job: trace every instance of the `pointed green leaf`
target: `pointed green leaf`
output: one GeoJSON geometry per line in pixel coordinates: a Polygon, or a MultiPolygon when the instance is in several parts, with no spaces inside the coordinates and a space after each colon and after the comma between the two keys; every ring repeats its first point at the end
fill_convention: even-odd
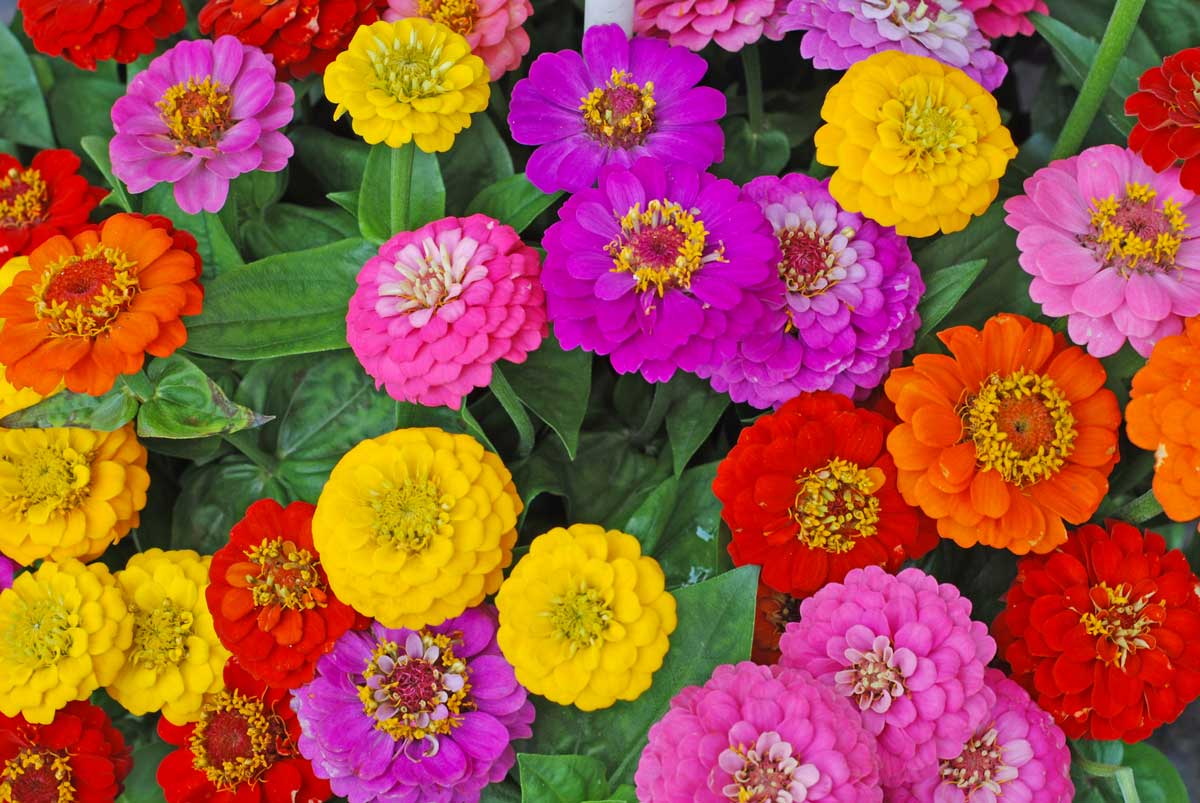
{"type": "Polygon", "coordinates": [[[517,758],[520,772],[522,803],[581,803],[605,798],[608,790],[604,764],[595,758],[581,755],[543,755],[520,753],[517,758]]]}
{"type": "Polygon", "coordinates": [[[170,357],[153,360],[145,372],[153,386],[153,394],[143,402],[137,415],[137,431],[139,436],[166,438],[196,438],[212,435],[230,433],[259,426],[271,419],[231,401],[219,386],[191,361],[179,354],[170,357]]]}
{"type": "Polygon", "coordinates": [[[56,145],[42,91],[29,58],[13,33],[5,25],[0,25],[0,109],[0,138],[40,148],[51,148],[56,145]]]}
{"type": "Polygon", "coordinates": [[[81,148],[91,159],[110,186],[112,191],[101,203],[108,204],[113,204],[120,207],[124,212],[132,212],[133,208],[128,194],[123,184],[115,178],[112,172],[109,150],[109,140],[105,138],[96,136],[83,136],[80,142],[81,148]]]}
{"type": "Polygon", "coordinates": [[[536,415],[554,429],[566,448],[569,456],[573,459],[578,447],[580,429],[587,409],[591,385],[591,355],[581,350],[564,351],[552,334],[546,338],[538,349],[528,355],[523,363],[503,363],[502,370],[516,396],[536,415]]]}
{"type": "Polygon", "coordinates": [[[546,195],[527,179],[523,172],[501,180],[480,191],[467,207],[467,214],[482,213],[510,226],[519,233],[529,226],[535,219],[557,201],[564,193],[558,192],[546,195]]]}
{"type": "Polygon", "coordinates": [[[138,399],[123,382],[119,381],[113,389],[99,397],[62,391],[28,408],[12,413],[0,420],[0,428],[14,428],[77,427],[105,431],[116,430],[133,419],[138,409],[138,399]]]}
{"type": "Polygon", "coordinates": [[[926,342],[938,330],[938,326],[955,307],[975,282],[987,263],[987,259],[981,258],[944,268],[932,274],[925,281],[927,290],[918,305],[921,327],[917,339],[917,351],[927,350],[931,344],[926,342]]]}

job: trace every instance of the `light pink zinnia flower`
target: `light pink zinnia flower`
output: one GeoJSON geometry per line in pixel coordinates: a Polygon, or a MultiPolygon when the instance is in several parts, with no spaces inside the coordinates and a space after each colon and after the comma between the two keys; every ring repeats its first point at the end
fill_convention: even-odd
{"type": "Polygon", "coordinates": [[[1148,356],[1157,340],[1182,331],[1183,320],[1200,312],[1200,198],[1180,185],[1177,167],[1156,174],[1137,154],[1115,145],[1100,145],[1041,169],[1024,182],[1025,195],[1008,199],[1006,223],[1017,231],[1021,267],[1033,277],[1029,295],[1049,317],[1068,316],[1068,336],[1097,358],[1116,353],[1127,339],[1140,355],[1148,356]]]}
{"type": "Polygon", "coordinates": [[[530,48],[529,36],[522,26],[534,12],[530,0],[387,0],[388,9],[383,12],[382,18],[389,22],[414,17],[424,17],[445,25],[466,38],[473,54],[481,58],[488,68],[491,81],[496,81],[507,72],[517,68],[530,48]]]}
{"type": "MultiPolygon", "coordinates": [[[[767,19],[776,11],[776,0],[636,0],[634,26],[635,34],[667,38],[671,45],[683,46],[699,52],[712,41],[726,51],[736,52],[762,38],[767,19]]],[[[782,38],[782,33],[773,28],[775,34],[772,38],[782,38]]]]}
{"type": "Polygon", "coordinates": [[[366,372],[396,400],[457,409],[470,390],[490,384],[493,362],[503,359],[520,364],[549,333],[537,251],[525,245],[512,228],[480,213],[466,218],[447,217],[410,232],[398,233],[380,247],[378,254],[367,261],[358,277],[358,288],[351,300],[347,320],[347,339],[366,372]]]}
{"type": "Polygon", "coordinates": [[[1029,13],[1049,14],[1049,9],[1044,0],[962,0],[963,6],[973,12],[979,28],[984,35],[990,38],[1022,35],[1032,35],[1035,31],[1035,27],[1028,17],[1029,13]]]}
{"type": "Polygon", "coordinates": [[[215,40],[183,41],[158,57],[131,81],[126,94],[113,105],[111,116],[116,134],[109,143],[113,173],[136,194],[164,181],[174,184],[174,196],[180,208],[187,213],[218,212],[226,202],[229,180],[250,171],[278,172],[285,167],[294,147],[280,129],[293,119],[294,92],[288,84],[277,81],[272,60],[256,47],[242,44],[235,36],[222,36],[215,40]]]}
{"type": "Polygon", "coordinates": [[[671,701],[669,711],[649,730],[649,742],[641,756],[635,776],[637,799],[657,803],[726,803],[731,800],[764,803],[788,800],[810,803],[878,803],[883,799],[878,776],[876,747],[853,706],[838,697],[803,670],[743,663],[718,666],[703,687],[686,686],[671,701]]]}

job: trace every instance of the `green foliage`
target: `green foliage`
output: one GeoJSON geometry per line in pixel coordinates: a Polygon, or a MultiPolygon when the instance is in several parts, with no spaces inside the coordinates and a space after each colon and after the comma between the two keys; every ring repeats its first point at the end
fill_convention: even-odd
{"type": "Polygon", "coordinates": [[[512,227],[519,233],[523,231],[543,212],[562,196],[561,192],[546,194],[537,189],[526,177],[523,172],[500,180],[479,192],[468,205],[467,210],[468,214],[479,213],[486,214],[512,227]]]}
{"type": "Polygon", "coordinates": [[[180,439],[226,434],[260,426],[269,419],[229,400],[219,385],[188,359],[178,354],[171,357],[153,361],[145,373],[153,388],[152,395],[142,400],[137,417],[137,432],[139,436],[180,439]]]}
{"type": "Polygon", "coordinates": [[[392,148],[384,144],[374,145],[368,157],[358,197],[358,218],[362,237],[376,243],[383,242],[398,232],[411,231],[426,223],[445,216],[445,191],[437,159],[410,143],[400,148],[392,148]]]}
{"type": "Polygon", "coordinates": [[[562,441],[569,457],[573,459],[578,448],[579,434],[590,396],[592,363],[591,355],[580,350],[563,351],[554,336],[550,334],[537,350],[528,355],[525,362],[517,364],[503,363],[494,367],[507,381],[515,397],[539,418],[551,427],[562,441]]]}
{"type": "Polygon", "coordinates": [[[13,33],[4,26],[0,26],[0,129],[0,138],[40,148],[54,147],[54,141],[49,117],[41,89],[29,58],[13,33]]]}
{"type": "Polygon", "coordinates": [[[539,755],[522,753],[517,756],[521,779],[522,803],[582,803],[607,799],[608,786],[603,763],[593,757],[578,755],[539,755]]]}
{"type": "Polygon", "coordinates": [[[1189,803],[1188,791],[1174,766],[1160,751],[1145,743],[1127,745],[1119,741],[1105,742],[1079,740],[1071,743],[1072,753],[1071,775],[1076,788],[1075,803],[1189,803]]]}

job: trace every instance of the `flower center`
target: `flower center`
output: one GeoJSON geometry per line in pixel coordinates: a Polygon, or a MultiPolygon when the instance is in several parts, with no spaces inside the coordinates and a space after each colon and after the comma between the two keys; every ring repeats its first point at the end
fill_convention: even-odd
{"type": "Polygon", "coordinates": [[[478,11],[477,3],[473,0],[419,0],[419,15],[444,25],[459,34],[464,36],[471,32],[475,24],[478,11]]]}
{"type": "Polygon", "coordinates": [[[388,545],[410,554],[421,552],[426,548],[442,526],[448,523],[453,500],[448,495],[440,494],[437,485],[431,481],[405,480],[398,487],[389,483],[381,493],[376,493],[371,505],[376,515],[374,527],[377,542],[382,545],[388,545]]]}
{"type": "Polygon", "coordinates": [[[1097,637],[1097,654],[1101,660],[1124,669],[1128,655],[1140,649],[1155,649],[1156,639],[1151,631],[1165,621],[1166,613],[1165,601],[1152,602],[1153,590],[1135,597],[1133,588],[1128,582],[1113,588],[1102,582],[1090,589],[1089,594],[1094,610],[1081,613],[1080,620],[1089,635],[1097,637]]]}
{"type": "MultiPolygon", "coordinates": [[[[464,289],[487,275],[486,266],[471,263],[480,248],[478,242],[470,238],[464,238],[451,246],[431,237],[425,239],[418,250],[415,244],[407,246],[401,251],[392,267],[392,281],[381,283],[379,290],[380,295],[395,298],[394,307],[387,300],[381,302],[385,309],[377,310],[382,314],[405,313],[420,310],[434,310],[459,297],[464,289]]],[[[421,325],[429,319],[427,315],[422,317],[421,325]]]]}
{"type": "Polygon", "coordinates": [[[358,685],[358,693],[366,713],[374,719],[376,728],[405,743],[405,754],[410,745],[420,746],[422,753],[408,756],[413,760],[434,755],[439,751],[438,736],[448,734],[461,723],[461,714],[474,709],[475,705],[468,697],[471,689],[465,662],[455,655],[454,646],[461,643],[461,634],[438,634],[423,630],[409,634],[403,646],[390,641],[381,641],[375,649],[358,685]]]}
{"type": "MultiPolygon", "coordinates": [[[[814,222],[810,221],[803,227],[790,227],[778,232],[782,253],[779,271],[787,286],[789,292],[798,293],[811,298],[822,294],[831,289],[847,275],[846,269],[837,262],[845,246],[837,247],[833,244],[834,236],[822,236],[814,222]]],[[[851,227],[845,227],[836,235],[848,241],[857,233],[851,227]]]]}
{"type": "Polygon", "coordinates": [[[877,635],[873,641],[871,650],[865,653],[848,646],[844,654],[850,666],[835,675],[836,690],[846,697],[855,697],[861,710],[871,709],[878,713],[884,713],[889,709],[892,701],[906,693],[905,678],[915,671],[916,656],[908,648],[895,649],[890,639],[883,635],[877,635]]]}
{"type": "Polygon", "coordinates": [[[189,147],[202,148],[215,147],[230,123],[231,98],[228,88],[213,80],[211,76],[198,83],[194,77],[170,87],[156,105],[163,120],[181,149],[189,147]]]}
{"type": "Polygon", "coordinates": [[[732,745],[721,753],[717,760],[720,768],[731,775],[732,782],[721,788],[726,799],[740,803],[789,803],[806,800],[808,791],[820,778],[820,771],[813,764],[801,764],[791,744],[783,740],[776,731],[762,733],[753,745],[732,745]]]}
{"type": "Polygon", "coordinates": [[[47,750],[25,748],[6,762],[0,772],[0,800],[16,803],[71,803],[76,800],[69,755],[61,755],[47,750]]]}
{"type": "Polygon", "coordinates": [[[226,689],[221,691],[205,705],[190,737],[189,743],[194,768],[203,773],[218,790],[233,790],[243,784],[254,783],[282,756],[293,754],[294,750],[283,721],[278,717],[265,711],[262,699],[245,695],[239,691],[226,689]]]}
{"type": "Polygon", "coordinates": [[[581,586],[580,590],[573,590],[564,595],[552,598],[550,609],[547,614],[558,636],[570,642],[572,652],[590,646],[603,637],[613,617],[613,611],[598,589],[581,586]]]}
{"type": "Polygon", "coordinates": [[[427,47],[414,30],[409,40],[401,41],[394,38],[390,41],[375,40],[376,48],[367,52],[376,76],[369,86],[385,93],[401,103],[436,96],[446,91],[445,80],[450,69],[454,66],[453,62],[441,60],[443,46],[435,40],[427,47]]]}
{"type": "Polygon", "coordinates": [[[114,319],[127,308],[139,289],[138,279],[133,270],[137,265],[123,251],[97,243],[86,248],[83,254],[63,257],[46,267],[40,280],[35,286],[35,312],[40,319],[49,321],[51,331],[54,335],[89,337],[96,336],[107,330],[114,319]]]}
{"type": "Polygon", "coordinates": [[[0,229],[18,229],[44,221],[48,200],[48,189],[38,170],[30,168],[21,171],[13,168],[0,178],[0,229]]]}
{"type": "Polygon", "coordinates": [[[8,455],[1,458],[13,465],[21,490],[20,495],[10,501],[24,518],[42,525],[53,515],[76,509],[87,494],[91,481],[91,455],[83,454],[68,446],[48,445],[22,455],[8,455]]]}
{"type": "Polygon", "coordinates": [[[764,619],[781,635],[785,632],[788,624],[800,621],[800,600],[785,594],[771,590],[770,595],[771,605],[764,610],[764,619]]]}
{"type": "Polygon", "coordinates": [[[664,199],[648,201],[645,213],[637,203],[620,219],[621,233],[605,247],[614,262],[613,272],[633,273],[639,293],[653,287],[661,298],[669,287],[689,289],[692,275],[708,262],[725,262],[723,242],[706,254],[708,233],[702,222],[693,217],[699,210],[684,210],[679,204],[664,199]]]}
{"type": "Polygon", "coordinates": [[[190,611],[179,610],[171,600],[164,600],[152,611],[137,613],[134,626],[132,650],[129,657],[133,662],[147,669],[157,670],[167,665],[180,662],[187,653],[186,640],[192,634],[193,616],[190,611]]]}
{"type": "Polygon", "coordinates": [[[654,84],[650,82],[640,85],[630,80],[630,75],[625,71],[614,68],[605,86],[595,88],[581,100],[580,110],[588,133],[594,138],[609,147],[627,149],[642,144],[653,127],[656,102],[654,98],[654,84]]]}
{"type": "Polygon", "coordinates": [[[280,538],[266,540],[244,552],[248,560],[233,564],[227,571],[226,579],[232,586],[250,588],[256,607],[278,606],[294,610],[305,610],[325,606],[327,602],[326,587],[318,571],[319,561],[312,553],[280,538]]]}
{"type": "Polygon", "coordinates": [[[994,375],[985,380],[977,394],[962,409],[965,431],[976,447],[978,461],[984,470],[997,470],[1005,481],[1020,486],[1037,483],[1058,473],[1073,450],[1077,432],[1069,401],[1049,377],[1020,369],[1003,379],[994,375]]]}
{"type": "Polygon", "coordinates": [[[978,133],[972,121],[970,107],[952,109],[941,101],[944,89],[942,80],[924,75],[914,75],[904,80],[899,86],[895,97],[881,106],[881,121],[878,126],[878,134],[892,162],[897,173],[916,171],[927,173],[944,164],[955,164],[976,153],[978,133]]]}
{"type": "Polygon", "coordinates": [[[1118,200],[1113,194],[1102,200],[1092,198],[1091,232],[1082,239],[1106,265],[1126,276],[1134,272],[1149,273],[1175,270],[1177,256],[1189,224],[1180,204],[1170,197],[1161,203],[1157,203],[1157,192],[1147,184],[1127,183],[1125,196],[1118,200]]]}
{"type": "Polygon", "coordinates": [[[68,611],[59,600],[47,596],[27,603],[13,612],[0,633],[6,650],[6,658],[11,662],[36,669],[53,665],[69,653],[73,645],[71,630],[79,625],[78,615],[68,611]]]}
{"type": "Polygon", "coordinates": [[[942,6],[935,0],[865,0],[864,9],[871,18],[877,18],[883,11],[893,23],[915,32],[923,32],[942,15],[942,6]]]}
{"type": "Polygon", "coordinates": [[[823,467],[797,479],[797,491],[794,504],[788,515],[800,526],[796,538],[811,548],[838,554],[852,551],[856,540],[874,535],[879,518],[880,502],[874,494],[883,486],[885,479],[882,469],[875,467],[863,469],[851,462],[836,457],[823,467]]]}
{"type": "Polygon", "coordinates": [[[1017,769],[1004,763],[1004,747],[998,743],[998,732],[994,726],[971,739],[957,758],[941,761],[940,774],[943,781],[965,790],[966,799],[971,799],[975,790],[986,789],[996,796],[1002,793],[1001,784],[1018,777],[1017,769]]]}

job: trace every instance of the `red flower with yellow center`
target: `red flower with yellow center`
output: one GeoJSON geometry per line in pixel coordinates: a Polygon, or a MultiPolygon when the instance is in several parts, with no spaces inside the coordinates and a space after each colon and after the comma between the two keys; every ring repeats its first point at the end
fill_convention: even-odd
{"type": "Polygon", "coordinates": [[[1167,551],[1163,537],[1114,520],[1104,528],[1091,524],[1076,530],[1061,549],[1047,555],[1028,555],[1019,562],[1017,578],[1007,595],[1006,608],[992,626],[1002,655],[1012,667],[1012,678],[1025,687],[1041,707],[1054,716],[1069,738],[1143,740],[1159,725],[1173,721],[1200,692],[1200,582],[1179,550],[1167,551]]]}
{"type": "Polygon", "coordinates": [[[72,235],[87,222],[89,214],[106,194],[105,190],[89,185],[86,179],[76,173],[80,166],[80,159],[69,150],[43,150],[35,156],[28,167],[24,167],[12,156],[0,152],[0,266],[11,257],[25,253],[56,234],[72,235]]]}
{"type": "Polygon", "coordinates": [[[180,316],[200,313],[204,294],[198,281],[201,265],[194,238],[162,217],[119,214],[70,238],[55,235],[25,256],[11,286],[0,295],[0,318],[6,319],[0,338],[0,364],[7,366],[7,379],[17,388],[27,387],[46,395],[63,381],[70,391],[99,396],[111,389],[117,376],[140,371],[146,354],[167,357],[186,342],[187,336],[180,316]]]}
{"type": "Polygon", "coordinates": [[[272,500],[258,500],[247,509],[245,517],[232,528],[229,543],[213,555],[206,596],[218,637],[250,673],[274,687],[294,688],[312,679],[316,660],[331,649],[335,641],[357,621],[353,610],[333,596],[312,539],[311,524],[315,506],[297,501],[284,508],[272,500]]]}
{"type": "Polygon", "coordinates": [[[1179,178],[1181,186],[1200,193],[1200,47],[1192,47],[1166,57],[1161,65],[1147,69],[1139,79],[1139,90],[1128,97],[1125,104],[1126,114],[1137,117],[1137,122],[1130,132],[1128,143],[1130,149],[1140,154],[1148,165],[1158,172],[1163,172],[1182,159],[1182,168],[1179,178]]]}
{"type": "Polygon", "coordinates": [[[839,581],[852,569],[876,564],[894,572],[907,558],[920,556],[936,545],[936,538],[917,511],[905,503],[896,489],[896,469],[883,444],[893,424],[877,413],[856,408],[848,398],[831,392],[804,393],[742,431],[737,443],[720,465],[712,488],[724,505],[722,516],[733,534],[729,550],[735,565],[762,565],[762,581],[775,590],[800,597],[808,596],[827,583],[839,581]]]}

